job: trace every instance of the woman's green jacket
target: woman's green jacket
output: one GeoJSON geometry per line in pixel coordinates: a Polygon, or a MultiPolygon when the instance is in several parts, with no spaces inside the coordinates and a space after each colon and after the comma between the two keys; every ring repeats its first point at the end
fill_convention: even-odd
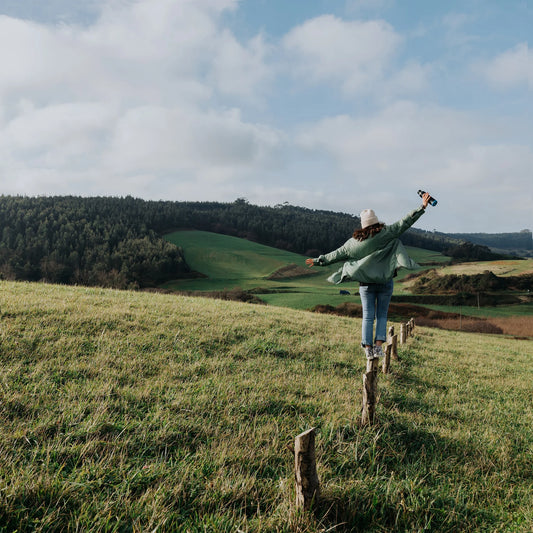
{"type": "Polygon", "coordinates": [[[353,280],[365,283],[385,283],[392,279],[396,271],[400,267],[412,269],[418,266],[410,257],[398,237],[414,224],[422,215],[425,211],[422,206],[412,211],[401,220],[383,228],[379,233],[363,241],[358,241],[352,237],[336,250],[314,259],[313,263],[318,266],[323,266],[342,261],[346,261],[342,268],[327,279],[333,283],[340,283],[353,280]]]}

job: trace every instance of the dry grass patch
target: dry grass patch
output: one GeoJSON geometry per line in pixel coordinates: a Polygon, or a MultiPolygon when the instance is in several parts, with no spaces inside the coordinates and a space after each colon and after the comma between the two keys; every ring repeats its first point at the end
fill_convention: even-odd
{"type": "Polygon", "coordinates": [[[459,275],[463,274],[468,275],[472,275],[482,273],[486,270],[493,272],[496,276],[514,276],[533,273],[533,259],[525,260],[504,260],[460,263],[456,265],[448,266],[438,270],[438,275],[454,274],[459,275]]]}
{"type": "Polygon", "coordinates": [[[501,329],[504,334],[518,337],[529,338],[533,338],[533,316],[518,316],[514,317],[510,317],[490,318],[490,322],[501,329]]]}

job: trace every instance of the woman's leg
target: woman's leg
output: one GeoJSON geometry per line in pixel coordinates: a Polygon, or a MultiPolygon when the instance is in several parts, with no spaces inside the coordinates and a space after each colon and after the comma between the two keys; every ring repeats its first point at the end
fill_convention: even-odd
{"type": "Polygon", "coordinates": [[[393,280],[390,280],[388,283],[379,285],[376,294],[376,334],[375,339],[377,345],[381,345],[387,338],[387,324],[388,310],[393,290],[393,280]]]}
{"type": "Polygon", "coordinates": [[[359,291],[361,299],[362,309],[363,314],[362,321],[362,346],[373,346],[373,328],[376,309],[376,296],[372,286],[360,286],[359,291]]]}

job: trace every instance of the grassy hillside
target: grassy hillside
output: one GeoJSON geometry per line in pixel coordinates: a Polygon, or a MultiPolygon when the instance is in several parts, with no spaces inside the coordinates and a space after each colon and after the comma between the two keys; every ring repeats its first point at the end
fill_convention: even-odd
{"type": "Polygon", "coordinates": [[[291,263],[304,263],[300,255],[259,244],[240,238],[204,231],[178,231],[166,236],[167,240],[187,250],[187,262],[192,270],[200,272],[209,278],[210,283],[224,281],[226,282],[255,280],[265,278],[284,265],[291,263]]]}
{"type": "Polygon", "coordinates": [[[364,360],[358,346],[360,321],[299,311],[196,298],[36,284],[0,282],[0,355],[2,366],[0,417],[0,531],[178,531],[205,532],[432,531],[437,532],[470,531],[530,532],[533,527],[533,461],[532,342],[422,329],[400,351],[401,362],[393,363],[393,374],[380,377],[379,423],[373,428],[358,428],[364,360]],[[317,426],[318,470],[324,497],[313,516],[300,516],[293,511],[293,455],[286,449],[298,432],[317,426]]]}
{"type": "MultiPolygon", "coordinates": [[[[215,233],[203,231],[190,230],[174,232],[165,236],[166,240],[183,248],[187,262],[191,269],[204,274],[208,279],[195,280],[192,285],[189,280],[175,282],[176,286],[182,285],[211,288],[217,286],[222,282],[228,284],[227,288],[236,283],[242,282],[246,284],[263,282],[270,275],[281,267],[291,263],[305,267],[305,256],[266,246],[243,239],[215,233]]],[[[437,265],[449,261],[448,257],[436,252],[410,247],[406,247],[413,259],[423,265],[437,265]]],[[[316,269],[319,275],[324,274],[338,269],[341,265],[337,265],[327,269],[316,269]]]]}

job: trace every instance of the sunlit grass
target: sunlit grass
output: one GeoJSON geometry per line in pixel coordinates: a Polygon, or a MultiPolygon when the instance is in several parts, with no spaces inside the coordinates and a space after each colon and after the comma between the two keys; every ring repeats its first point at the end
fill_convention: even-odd
{"type": "Polygon", "coordinates": [[[364,357],[358,344],[361,321],[300,311],[205,299],[82,288],[0,282],[0,358],[2,365],[0,421],[0,530],[7,531],[242,531],[496,531],[529,532],[533,527],[533,458],[532,342],[419,328],[400,352],[401,362],[393,362],[391,375],[381,376],[377,426],[359,428],[364,357]],[[298,433],[317,426],[318,469],[324,495],[314,514],[301,516],[294,511],[293,457],[287,447],[298,433]]]}
{"type": "Polygon", "coordinates": [[[442,275],[454,274],[459,275],[463,274],[468,275],[478,274],[488,270],[499,276],[515,276],[533,272],[533,259],[528,259],[522,260],[518,259],[514,260],[503,260],[461,263],[456,265],[445,267],[438,272],[442,275]]]}

